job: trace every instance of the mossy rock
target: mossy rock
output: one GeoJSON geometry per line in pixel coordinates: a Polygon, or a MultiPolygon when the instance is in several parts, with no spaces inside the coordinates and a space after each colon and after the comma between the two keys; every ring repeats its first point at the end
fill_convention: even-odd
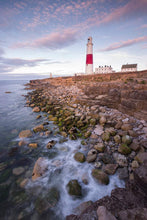
{"type": "Polygon", "coordinates": [[[72,140],[77,140],[76,134],[73,134],[69,135],[69,138],[72,140]]]}
{"type": "Polygon", "coordinates": [[[82,190],[80,185],[76,179],[72,180],[71,179],[67,185],[67,189],[69,194],[75,196],[79,196],[77,197],[82,196],[82,190]]]}
{"type": "Polygon", "coordinates": [[[44,127],[42,123],[41,125],[37,125],[37,126],[33,128],[33,130],[35,133],[40,132],[44,130],[44,127]]]}
{"type": "Polygon", "coordinates": [[[95,118],[91,118],[93,119],[90,119],[90,125],[94,125],[92,126],[96,125],[97,120],[95,118]]]}
{"type": "Polygon", "coordinates": [[[123,143],[123,144],[120,145],[118,149],[118,152],[124,155],[127,155],[131,153],[131,148],[127,146],[127,145],[123,143]]]}
{"type": "Polygon", "coordinates": [[[24,203],[27,199],[28,197],[24,190],[20,191],[15,191],[12,196],[13,196],[12,199],[12,201],[16,204],[20,204],[24,203]]]}
{"type": "Polygon", "coordinates": [[[102,171],[97,169],[93,169],[92,171],[92,175],[98,182],[102,184],[107,185],[109,184],[109,178],[107,174],[102,171]]]}
{"type": "Polygon", "coordinates": [[[89,131],[87,131],[84,135],[85,138],[87,138],[91,136],[91,132],[89,131]]]}
{"type": "Polygon", "coordinates": [[[80,128],[85,126],[83,122],[84,121],[77,121],[77,128],[80,128]]]}
{"type": "Polygon", "coordinates": [[[119,135],[115,135],[114,138],[115,143],[121,143],[121,139],[119,135]]]}
{"type": "Polygon", "coordinates": [[[82,145],[87,145],[87,144],[83,139],[81,142],[82,145]]]}
{"type": "Polygon", "coordinates": [[[102,153],[103,151],[104,153],[105,147],[104,143],[98,143],[94,146],[94,150],[95,148],[98,152],[102,153]]]}
{"type": "Polygon", "coordinates": [[[79,162],[81,163],[85,162],[85,157],[83,153],[79,152],[78,152],[74,155],[74,159],[79,162]]]}
{"type": "Polygon", "coordinates": [[[103,142],[104,141],[109,141],[110,137],[110,133],[108,132],[104,132],[102,135],[103,142]]]}
{"type": "Polygon", "coordinates": [[[55,207],[58,202],[60,198],[60,194],[57,188],[53,187],[47,192],[47,194],[46,199],[50,207],[51,208],[55,207]]]}

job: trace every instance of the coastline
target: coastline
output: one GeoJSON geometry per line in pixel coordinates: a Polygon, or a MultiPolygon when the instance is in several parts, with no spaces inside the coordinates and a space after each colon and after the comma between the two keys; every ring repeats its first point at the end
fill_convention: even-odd
{"type": "MultiPolygon", "coordinates": [[[[81,144],[88,146],[88,152],[85,159],[87,163],[93,163],[93,170],[102,170],[101,175],[93,175],[97,180],[106,185],[107,181],[105,182],[104,174],[106,174],[109,180],[109,176],[119,171],[119,177],[123,179],[126,183],[126,189],[117,189],[113,191],[110,198],[107,197],[96,202],[85,209],[78,215],[72,215],[67,217],[67,219],[85,219],[85,216],[88,212],[88,216],[97,216],[96,211],[100,205],[106,206],[109,211],[117,218],[118,218],[120,211],[132,208],[140,208],[140,214],[146,206],[146,197],[144,187],[146,182],[143,178],[139,178],[139,175],[146,166],[146,146],[147,140],[146,133],[147,125],[145,120],[146,112],[144,101],[145,101],[146,81],[146,73],[138,77],[132,74],[130,78],[127,75],[121,79],[120,77],[111,80],[107,74],[102,81],[101,76],[66,77],[62,77],[51,79],[37,80],[33,80],[27,85],[29,89],[33,89],[33,91],[27,95],[27,106],[33,107],[33,111],[44,112],[50,114],[48,119],[59,126],[59,134],[66,138],[68,135],[71,140],[76,140],[77,138],[81,138],[81,144]],[[124,205],[122,206],[118,201],[114,203],[114,196],[116,199],[116,194],[121,195],[127,195],[127,191],[133,197],[129,201],[128,197],[124,197],[124,205]],[[138,188],[132,191],[133,186],[138,187],[138,188]],[[128,99],[128,107],[125,99],[125,98],[128,99]],[[142,181],[141,188],[139,183],[137,182],[142,181]],[[120,96],[123,102],[120,103],[120,96]],[[134,99],[137,104],[134,106],[134,99]],[[128,112],[129,114],[121,113],[123,112],[128,112]],[[141,198],[142,203],[138,203],[141,198]],[[134,197],[137,191],[138,195],[134,197]],[[130,93],[132,97],[128,97],[130,93]],[[138,193],[141,189],[142,193],[138,193]]],[[[118,195],[117,200],[120,199],[118,195]]]]}

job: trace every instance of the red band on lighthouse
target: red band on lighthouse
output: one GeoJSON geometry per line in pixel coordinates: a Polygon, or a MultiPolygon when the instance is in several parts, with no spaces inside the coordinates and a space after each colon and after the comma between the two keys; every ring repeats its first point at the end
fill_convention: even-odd
{"type": "Polygon", "coordinates": [[[93,64],[93,54],[87,54],[86,59],[86,64],[93,64]]]}

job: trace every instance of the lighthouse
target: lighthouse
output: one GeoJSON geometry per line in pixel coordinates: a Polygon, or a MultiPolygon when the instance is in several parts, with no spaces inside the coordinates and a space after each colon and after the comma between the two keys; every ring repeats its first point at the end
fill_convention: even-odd
{"type": "Polygon", "coordinates": [[[93,74],[93,48],[92,37],[89,37],[88,40],[87,46],[86,61],[86,68],[85,73],[88,74],[93,74]]]}

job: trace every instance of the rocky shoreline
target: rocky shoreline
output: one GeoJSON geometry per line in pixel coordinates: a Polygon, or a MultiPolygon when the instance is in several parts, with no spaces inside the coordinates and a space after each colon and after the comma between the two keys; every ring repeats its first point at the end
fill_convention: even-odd
{"type": "MultiPolygon", "coordinates": [[[[118,83],[118,79],[111,81],[98,82],[91,77],[91,81],[87,83],[86,78],[80,79],[72,77],[66,78],[60,78],[40,80],[33,80],[27,85],[27,89],[32,89],[26,97],[27,106],[32,107],[34,112],[43,112],[48,115],[48,120],[59,126],[58,133],[64,137],[66,142],[68,136],[72,141],[81,138],[81,144],[87,148],[87,153],[84,154],[79,151],[75,153],[74,159],[80,163],[86,162],[93,164],[93,169],[91,174],[96,181],[101,184],[109,185],[109,176],[118,173],[120,178],[126,182],[126,188],[113,190],[110,197],[107,196],[94,203],[85,203],[78,214],[67,216],[66,220],[75,219],[103,219],[108,220],[121,219],[137,219],[135,216],[139,216],[138,219],[145,219],[146,215],[147,202],[145,185],[147,181],[146,165],[147,155],[146,149],[147,147],[147,122],[143,120],[138,112],[141,109],[142,114],[146,115],[145,104],[134,109],[135,114],[124,114],[125,107],[121,113],[120,103],[118,109],[116,103],[121,100],[117,98],[120,96],[118,86],[122,88],[126,91],[126,87],[130,88],[132,94],[140,94],[138,103],[144,102],[146,92],[146,74],[144,74],[139,77],[140,82],[145,82],[140,84],[136,83],[136,75],[134,80],[128,80],[129,85],[125,83],[124,78],[118,83]],[[103,93],[99,88],[107,88],[103,93]],[[108,95],[106,90],[109,90],[108,95]],[[94,89],[95,94],[92,93],[94,89]]],[[[81,192],[80,185],[77,180],[72,180],[67,185],[68,191],[70,195],[80,196],[81,192]]],[[[35,132],[46,132],[43,123],[32,130],[35,132]]],[[[33,180],[44,173],[45,169],[38,174],[33,171],[33,180]]],[[[85,176],[81,178],[84,184],[88,184],[88,178],[85,176]]],[[[52,148],[55,143],[49,142],[46,148],[52,148]]],[[[134,104],[130,105],[130,109],[126,112],[129,113],[134,104]]],[[[36,144],[30,147],[36,148],[36,144]]],[[[20,137],[24,136],[24,134],[20,134],[20,137]]],[[[39,114],[37,118],[42,117],[39,114]]],[[[129,102],[131,102],[128,95],[129,102]]]]}

